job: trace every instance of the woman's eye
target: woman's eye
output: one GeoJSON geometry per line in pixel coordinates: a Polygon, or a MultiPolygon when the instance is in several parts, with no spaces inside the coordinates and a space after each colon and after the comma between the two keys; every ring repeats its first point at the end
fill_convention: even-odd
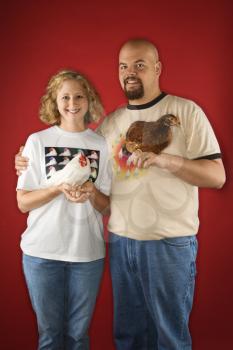
{"type": "Polygon", "coordinates": [[[70,98],[67,96],[63,96],[62,99],[64,100],[68,100],[70,98]]]}

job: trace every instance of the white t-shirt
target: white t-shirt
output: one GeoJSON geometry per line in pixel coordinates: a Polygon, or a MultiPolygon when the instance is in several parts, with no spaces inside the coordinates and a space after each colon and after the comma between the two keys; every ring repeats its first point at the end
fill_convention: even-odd
{"type": "Polygon", "coordinates": [[[196,234],[199,226],[198,211],[198,188],[183,181],[168,171],[153,166],[148,169],[137,169],[130,159],[130,155],[124,151],[124,147],[126,134],[132,123],[136,121],[155,122],[165,114],[172,114],[179,118],[180,126],[172,126],[172,140],[170,144],[163,152],[191,159],[203,158],[216,159],[221,157],[219,146],[209,121],[200,107],[192,101],[171,95],[161,94],[158,98],[144,105],[135,106],[131,105],[118,109],[105,119],[99,129],[100,133],[106,138],[113,163],[113,174],[111,200],[111,214],[108,227],[110,231],[119,235],[141,240],[148,240],[191,235],[196,234]]]}
{"type": "MultiPolygon", "coordinates": [[[[66,200],[64,193],[60,195],[48,203],[30,211],[27,222],[27,228],[22,235],[21,243],[21,247],[24,253],[36,257],[73,262],[87,262],[105,257],[105,247],[103,237],[103,226],[101,213],[94,209],[90,202],[80,203],[73,203],[66,200]]],[[[63,168],[66,164],[61,164],[64,159],[71,158],[81,152],[91,160],[94,154],[96,155],[95,164],[95,173],[91,178],[97,188],[102,192],[109,196],[111,181],[111,172],[109,164],[107,146],[103,137],[88,129],[82,132],[68,132],[63,130],[56,125],[45,130],[30,135],[26,143],[23,154],[29,158],[29,166],[18,179],[17,188],[30,191],[40,189],[42,184],[55,172],[63,168]]]]}

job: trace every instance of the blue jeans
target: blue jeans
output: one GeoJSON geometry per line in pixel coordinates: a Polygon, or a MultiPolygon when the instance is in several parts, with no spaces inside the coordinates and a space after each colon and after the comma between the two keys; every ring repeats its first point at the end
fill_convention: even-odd
{"type": "Polygon", "coordinates": [[[88,262],[66,262],[53,260],[43,259],[26,255],[23,255],[23,268],[33,308],[36,314],[39,334],[39,350],[85,350],[89,349],[88,327],[91,319],[101,279],[104,263],[104,259],[88,262]]]}
{"type": "Polygon", "coordinates": [[[111,274],[114,299],[114,333],[116,348],[120,350],[192,350],[191,339],[188,326],[189,316],[192,307],[196,269],[197,240],[195,236],[172,238],[150,241],[140,241],[127,238],[114,234],[110,234],[110,243],[109,247],[111,274]]]}

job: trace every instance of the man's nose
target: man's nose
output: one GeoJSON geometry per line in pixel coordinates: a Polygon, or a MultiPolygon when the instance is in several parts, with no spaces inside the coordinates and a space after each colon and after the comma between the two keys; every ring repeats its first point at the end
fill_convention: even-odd
{"type": "Polygon", "coordinates": [[[135,67],[133,66],[128,66],[127,71],[127,75],[131,76],[135,76],[137,72],[135,67]]]}
{"type": "Polygon", "coordinates": [[[131,76],[135,76],[137,72],[136,71],[134,68],[130,68],[128,71],[128,75],[131,76]]]}

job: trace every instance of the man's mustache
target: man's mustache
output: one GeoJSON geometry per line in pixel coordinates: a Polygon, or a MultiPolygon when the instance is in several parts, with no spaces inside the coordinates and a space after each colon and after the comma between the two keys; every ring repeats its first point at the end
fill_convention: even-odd
{"type": "Polygon", "coordinates": [[[132,80],[141,84],[142,86],[142,82],[139,78],[133,77],[126,77],[124,80],[124,84],[126,85],[130,79],[132,82],[132,80]]]}

